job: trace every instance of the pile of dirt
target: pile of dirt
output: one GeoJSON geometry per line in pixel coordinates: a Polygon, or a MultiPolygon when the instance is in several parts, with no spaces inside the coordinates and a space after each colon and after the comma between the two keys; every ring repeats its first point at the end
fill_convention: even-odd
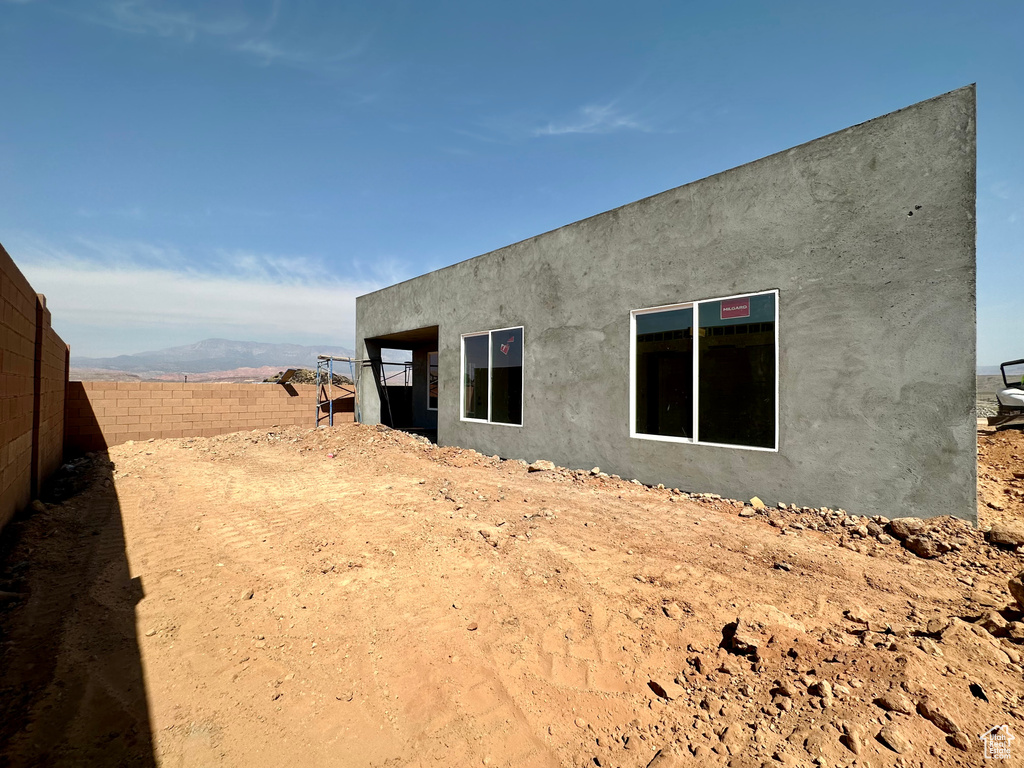
{"type": "MultiPolygon", "coordinates": [[[[1024,551],[1013,539],[1023,520],[1018,501],[977,529],[953,518],[883,520],[836,510],[764,505],[675,489],[651,488],[592,469],[569,469],[490,457],[383,428],[347,425],[320,430],[287,429],[119,446],[91,459],[92,485],[19,523],[0,588],[25,595],[3,607],[0,735],[11,764],[115,764],[103,754],[174,765],[521,766],[960,766],[985,764],[980,736],[999,724],[1024,733],[1024,616],[1008,585],[1024,566],[1024,551]],[[32,619],[56,611],[64,618],[44,625],[52,640],[33,639],[32,619]],[[68,552],[90,565],[85,580],[60,567],[68,552]],[[39,665],[44,645],[54,661],[39,665]]],[[[1018,433],[981,436],[986,489],[1004,499],[1023,444],[1018,433]]]]}
{"type": "MultiPolygon", "coordinates": [[[[316,371],[308,369],[296,369],[294,374],[289,378],[288,383],[297,384],[317,384],[317,375],[316,371]]],[[[349,377],[338,374],[333,374],[332,380],[333,386],[340,387],[348,386],[354,384],[349,377]]],[[[264,382],[271,383],[276,383],[284,375],[285,371],[279,371],[278,373],[265,379],[264,382]]]]}

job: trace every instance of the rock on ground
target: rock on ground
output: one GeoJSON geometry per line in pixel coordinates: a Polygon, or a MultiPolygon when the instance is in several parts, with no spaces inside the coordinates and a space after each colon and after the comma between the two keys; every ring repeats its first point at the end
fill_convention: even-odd
{"type": "Polygon", "coordinates": [[[1013,527],[1003,524],[996,524],[985,535],[986,540],[993,545],[1014,549],[1018,547],[1024,546],[1024,528],[1013,527]]]}
{"type": "Polygon", "coordinates": [[[1020,610],[1024,610],[1024,571],[1022,571],[1008,581],[1008,588],[1011,595],[1016,602],[1020,610]]]}
{"type": "MultiPolygon", "coordinates": [[[[584,468],[526,472],[527,463],[430,443],[398,431],[349,425],[319,430],[290,428],[117,446],[93,459],[79,493],[17,522],[18,536],[0,565],[0,591],[23,596],[0,604],[0,745],[11,766],[59,763],[62,755],[93,765],[252,765],[349,765],[644,766],[655,760],[692,767],[824,766],[973,765],[981,759],[976,736],[997,723],[1022,721],[1024,620],[1010,596],[1022,592],[1020,555],[984,540],[979,530],[946,517],[889,528],[882,519],[779,502],[746,519],[736,514],[744,503],[700,491],[648,487],[584,468]],[[928,536],[949,546],[940,558],[921,559],[893,541],[928,536]],[[77,690],[105,706],[69,706],[77,690]]],[[[1016,525],[1022,480],[1008,478],[1024,451],[1024,435],[989,435],[979,490],[1005,502],[998,522],[1016,525]]]]}

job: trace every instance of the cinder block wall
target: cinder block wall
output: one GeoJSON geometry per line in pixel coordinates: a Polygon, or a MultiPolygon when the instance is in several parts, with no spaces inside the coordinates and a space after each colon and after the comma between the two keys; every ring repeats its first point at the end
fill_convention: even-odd
{"type": "MultiPolygon", "coordinates": [[[[238,431],[287,426],[315,426],[317,389],[314,385],[243,384],[132,382],[71,382],[69,386],[65,449],[69,455],[102,449],[132,440],[155,438],[206,437],[238,431]]],[[[353,420],[350,396],[335,401],[335,424],[353,420]]]]}
{"type": "Polygon", "coordinates": [[[45,297],[36,293],[4,248],[0,245],[0,303],[2,310],[0,333],[0,528],[39,494],[40,487],[62,461],[63,418],[68,357],[67,347],[50,326],[50,314],[46,307],[45,297]]]}
{"type": "Polygon", "coordinates": [[[40,372],[40,381],[38,402],[36,406],[37,432],[36,444],[38,469],[36,495],[43,484],[62,464],[64,435],[66,393],[67,389],[70,349],[49,326],[50,313],[47,309],[45,313],[46,322],[41,327],[37,366],[40,372]]]}

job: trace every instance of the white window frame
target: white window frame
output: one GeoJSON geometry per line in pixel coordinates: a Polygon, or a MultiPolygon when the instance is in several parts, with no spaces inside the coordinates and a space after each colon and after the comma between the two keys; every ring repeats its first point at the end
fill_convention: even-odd
{"type": "Polygon", "coordinates": [[[426,390],[427,410],[436,412],[438,408],[436,405],[432,407],[430,405],[430,363],[431,355],[437,356],[438,364],[438,403],[439,401],[439,351],[435,350],[427,353],[427,374],[426,381],[427,385],[426,390]]]}
{"type": "Polygon", "coordinates": [[[631,438],[647,440],[766,452],[779,452],[779,446],[780,381],[779,360],[779,341],[780,337],[779,318],[779,290],[773,289],[705,299],[633,310],[630,313],[629,383],[629,434],[631,438]],[[699,441],[699,306],[705,303],[772,294],[775,298],[774,336],[775,354],[775,423],[774,447],[747,446],[699,441]],[[686,308],[693,308],[693,360],[692,365],[693,407],[692,424],[693,438],[687,438],[640,433],[636,431],[636,316],[686,308]]]}
{"type": "Polygon", "coordinates": [[[460,421],[518,428],[522,428],[523,423],[515,424],[492,421],[492,401],[493,389],[492,385],[493,369],[493,344],[489,336],[496,331],[503,331],[520,330],[523,341],[523,380],[521,390],[521,415],[525,421],[525,383],[526,379],[525,332],[524,325],[516,326],[504,326],[485,331],[462,334],[460,342],[460,421]],[[488,390],[487,419],[469,418],[465,416],[465,339],[480,336],[488,336],[488,390]]]}

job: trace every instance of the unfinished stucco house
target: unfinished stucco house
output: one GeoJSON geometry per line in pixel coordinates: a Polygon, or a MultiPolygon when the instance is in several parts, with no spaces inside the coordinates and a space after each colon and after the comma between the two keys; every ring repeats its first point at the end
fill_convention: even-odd
{"type": "Polygon", "coordinates": [[[835,507],[866,515],[976,518],[975,323],[975,88],[969,86],[727,171],[647,198],[358,298],[356,355],[378,361],[383,349],[412,350],[412,387],[390,393],[368,369],[359,382],[359,419],[365,423],[436,430],[437,442],[528,461],[544,458],[566,467],[601,470],[653,484],[736,498],[835,507]]]}

